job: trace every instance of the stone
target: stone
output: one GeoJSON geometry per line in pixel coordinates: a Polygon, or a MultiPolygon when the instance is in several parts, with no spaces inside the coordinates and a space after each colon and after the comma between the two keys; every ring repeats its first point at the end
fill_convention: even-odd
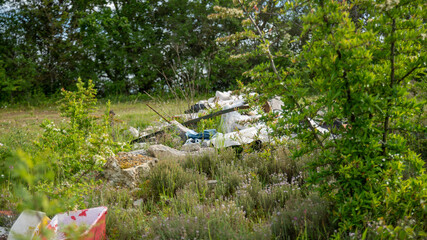
{"type": "Polygon", "coordinates": [[[207,183],[209,185],[213,185],[217,184],[217,180],[208,180],[207,183]]]}
{"type": "Polygon", "coordinates": [[[186,156],[184,152],[174,149],[164,145],[151,145],[147,150],[148,154],[160,160],[169,159],[173,159],[177,160],[178,159],[182,159],[186,156]]]}
{"type": "Polygon", "coordinates": [[[144,149],[137,149],[139,150],[134,150],[130,152],[126,153],[128,154],[133,155],[147,155],[147,151],[144,149]]]}
{"type": "Polygon", "coordinates": [[[134,150],[145,149],[147,148],[147,143],[143,142],[144,143],[135,143],[133,144],[133,148],[134,150]]]}
{"type": "Polygon", "coordinates": [[[135,201],[134,200],[133,205],[134,207],[138,207],[142,205],[144,201],[142,200],[144,199],[139,199],[135,201]]]}
{"type": "Polygon", "coordinates": [[[0,240],[6,240],[8,238],[9,230],[9,229],[4,227],[0,227],[0,240]]]}
{"type": "Polygon", "coordinates": [[[188,143],[190,144],[186,144],[182,146],[181,150],[187,152],[193,152],[201,150],[201,148],[200,144],[196,143],[188,143]]]}
{"type": "Polygon", "coordinates": [[[191,156],[199,156],[205,154],[211,154],[215,152],[215,149],[210,147],[203,148],[199,148],[199,150],[191,152],[180,151],[163,145],[153,145],[148,148],[147,152],[152,156],[160,160],[170,159],[175,160],[183,160],[188,157],[191,156]]]}
{"type": "Polygon", "coordinates": [[[123,157],[123,154],[127,153],[120,153],[121,156],[115,156],[108,159],[106,164],[105,164],[103,173],[105,178],[113,185],[117,185],[126,186],[131,188],[135,188],[138,185],[141,178],[147,176],[151,168],[155,166],[158,162],[157,159],[146,156],[140,154],[136,155],[130,151],[129,156],[145,157],[147,161],[138,165],[124,169],[121,168],[117,159],[119,157],[123,157]]]}

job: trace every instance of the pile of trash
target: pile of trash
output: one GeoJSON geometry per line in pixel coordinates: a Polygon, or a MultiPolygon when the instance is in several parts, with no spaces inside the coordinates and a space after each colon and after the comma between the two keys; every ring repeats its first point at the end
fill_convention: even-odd
{"type": "MultiPolygon", "coordinates": [[[[280,114],[282,110],[283,102],[277,97],[266,102],[262,109],[251,110],[245,100],[245,95],[233,95],[231,91],[225,92],[216,91],[215,97],[204,100],[198,102],[185,111],[185,114],[177,115],[172,118],[186,120],[181,124],[173,120],[169,121],[167,127],[175,129],[179,131],[181,136],[184,141],[184,145],[197,143],[204,147],[212,147],[217,148],[228,147],[252,143],[253,141],[270,142],[269,131],[265,123],[259,121],[263,112],[276,112],[280,114]],[[187,128],[193,126],[202,120],[211,118],[221,116],[221,125],[220,129],[206,129],[202,132],[195,132],[194,130],[187,128]],[[207,110],[221,109],[217,111],[209,114],[207,110]],[[250,109],[244,113],[238,112],[241,109],[250,109]]],[[[142,142],[157,134],[161,134],[164,130],[159,131],[139,137],[141,135],[136,128],[129,128],[134,136],[139,136],[131,143],[137,143],[142,142]]]]}
{"type": "MultiPolygon", "coordinates": [[[[215,97],[197,102],[182,114],[172,117],[175,119],[184,119],[185,121],[181,123],[175,120],[167,119],[158,113],[157,111],[147,104],[156,113],[165,120],[164,124],[154,132],[148,133],[146,128],[143,133],[134,128],[130,128],[130,132],[137,138],[130,142],[134,145],[134,149],[140,149],[135,152],[125,153],[120,153],[116,156],[109,159],[106,164],[104,174],[111,184],[133,187],[138,186],[138,180],[143,176],[149,173],[150,169],[160,160],[169,159],[179,160],[191,156],[195,156],[203,154],[216,152],[214,149],[245,145],[259,146],[264,143],[271,142],[273,138],[271,136],[272,130],[268,127],[266,123],[260,120],[263,114],[273,112],[278,118],[282,117],[284,103],[277,97],[269,100],[261,107],[251,109],[245,100],[245,95],[233,95],[231,91],[225,92],[216,91],[215,97]],[[183,144],[180,150],[157,144],[155,137],[171,130],[177,132],[183,144]],[[213,118],[214,117],[221,116],[221,123],[219,129],[206,129],[201,132],[197,132],[192,129],[197,123],[205,119],[213,118]],[[130,161],[132,163],[139,163],[139,165],[129,165],[129,161],[123,164],[122,158],[132,158],[134,154],[139,155],[138,159],[150,159],[146,161],[130,161]],[[244,109],[246,111],[237,111],[244,109]]],[[[311,125],[317,129],[320,133],[324,133],[328,132],[328,128],[310,119],[311,125]]],[[[283,136],[281,140],[286,140],[287,136],[283,136]]],[[[156,128],[150,127],[152,131],[156,128]]]]}

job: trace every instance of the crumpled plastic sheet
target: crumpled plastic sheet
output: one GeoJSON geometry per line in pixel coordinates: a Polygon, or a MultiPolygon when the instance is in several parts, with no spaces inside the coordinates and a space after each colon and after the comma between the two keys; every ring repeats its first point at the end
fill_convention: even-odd
{"type": "Polygon", "coordinates": [[[252,143],[254,141],[259,140],[262,142],[271,142],[271,130],[269,130],[265,124],[260,123],[252,127],[247,128],[240,131],[231,132],[223,134],[219,133],[213,138],[208,142],[216,148],[220,148],[240,145],[252,143]]]}

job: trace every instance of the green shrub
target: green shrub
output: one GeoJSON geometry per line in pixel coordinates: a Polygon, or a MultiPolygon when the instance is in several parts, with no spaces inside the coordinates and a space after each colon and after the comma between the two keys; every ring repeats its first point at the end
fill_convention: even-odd
{"type": "Polygon", "coordinates": [[[237,190],[239,186],[243,183],[244,177],[242,170],[237,166],[233,164],[221,163],[215,176],[215,179],[218,180],[214,190],[216,198],[221,198],[228,197],[234,194],[237,190]]]}
{"type": "Polygon", "coordinates": [[[44,131],[43,134],[36,143],[39,153],[51,159],[56,171],[58,172],[57,176],[67,179],[76,175],[74,174],[84,174],[94,170],[99,172],[106,161],[106,158],[118,151],[122,151],[129,148],[126,144],[114,142],[110,134],[111,130],[110,127],[109,104],[107,104],[107,108],[104,115],[99,119],[89,114],[94,111],[96,102],[94,85],[90,80],[86,88],[83,82],[79,79],[77,83],[77,92],[70,92],[62,89],[63,97],[60,108],[62,116],[68,117],[69,120],[65,126],[56,126],[53,122],[46,120],[41,125],[44,131]]]}
{"type": "Polygon", "coordinates": [[[151,225],[151,230],[148,236],[149,238],[160,239],[269,239],[270,235],[269,230],[261,226],[252,226],[252,223],[246,219],[243,211],[232,202],[219,202],[213,206],[200,205],[194,206],[194,213],[190,215],[186,215],[184,214],[176,216],[175,215],[164,218],[156,218],[151,225]]]}
{"type": "Polygon", "coordinates": [[[175,197],[170,200],[170,204],[171,208],[175,214],[194,214],[194,207],[202,204],[206,199],[208,192],[207,193],[208,188],[201,189],[201,190],[197,188],[197,183],[194,182],[187,185],[182,189],[178,190],[175,197]]]}
{"type": "Polygon", "coordinates": [[[190,156],[185,159],[181,164],[185,169],[193,169],[201,173],[207,174],[206,175],[210,178],[212,178],[218,170],[221,161],[219,156],[216,154],[204,154],[200,156],[190,156]]]}
{"type": "Polygon", "coordinates": [[[400,220],[394,225],[386,225],[384,218],[379,218],[378,221],[374,221],[368,224],[368,228],[364,232],[366,239],[426,239],[427,235],[426,230],[420,230],[420,224],[415,219],[410,216],[406,216],[400,220]]]}
{"type": "Polygon", "coordinates": [[[293,177],[298,176],[300,172],[297,166],[297,160],[292,158],[291,156],[287,154],[287,150],[281,147],[275,151],[270,148],[266,148],[259,152],[255,152],[246,154],[243,158],[243,165],[247,167],[252,171],[256,173],[262,183],[267,184],[274,183],[273,177],[278,174],[285,174],[289,183],[293,177]]]}
{"type": "Polygon", "coordinates": [[[197,126],[196,131],[199,132],[203,132],[204,130],[211,129],[215,129],[220,132],[221,132],[222,127],[221,116],[219,116],[212,118],[208,119],[204,119],[197,123],[197,126]]]}
{"type": "Polygon", "coordinates": [[[163,160],[158,163],[150,172],[148,178],[148,182],[147,186],[151,192],[149,193],[154,197],[158,199],[161,196],[172,197],[176,194],[177,190],[181,189],[189,183],[194,182],[198,185],[194,186],[201,191],[205,191],[202,189],[206,189],[207,183],[206,177],[190,169],[185,170],[181,167],[177,161],[173,160],[163,160]]]}
{"type": "Polygon", "coordinates": [[[258,217],[264,218],[269,216],[277,209],[283,206],[292,195],[301,195],[300,186],[296,180],[290,183],[288,182],[285,174],[276,176],[277,183],[264,185],[262,183],[255,173],[250,173],[245,176],[245,180],[239,187],[236,193],[236,203],[244,209],[248,217],[255,219],[258,217]]]}
{"type": "Polygon", "coordinates": [[[326,201],[316,195],[310,195],[306,198],[302,198],[301,195],[293,195],[286,203],[284,207],[273,214],[271,221],[272,221],[271,228],[272,233],[275,239],[296,239],[300,238],[305,239],[327,239],[329,235],[333,233],[334,225],[330,222],[331,218],[328,211],[330,208],[330,204],[326,201]]]}

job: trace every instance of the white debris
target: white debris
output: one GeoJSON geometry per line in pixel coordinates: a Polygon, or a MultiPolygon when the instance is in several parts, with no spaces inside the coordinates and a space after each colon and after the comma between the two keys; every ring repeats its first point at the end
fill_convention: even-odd
{"type": "Polygon", "coordinates": [[[259,140],[262,142],[270,142],[271,140],[269,132],[265,124],[258,124],[253,127],[251,127],[238,131],[226,133],[225,134],[219,133],[213,138],[209,142],[216,148],[235,146],[252,143],[254,141],[259,140]]]}
{"type": "Polygon", "coordinates": [[[137,138],[138,136],[139,138],[139,134],[140,135],[138,130],[132,127],[131,128],[130,126],[129,131],[132,135],[133,136],[137,138]]]}
{"type": "Polygon", "coordinates": [[[225,92],[223,92],[217,91],[215,95],[216,97],[219,101],[223,101],[232,100],[231,95],[231,91],[225,92]]]}
{"type": "Polygon", "coordinates": [[[329,131],[328,129],[320,127],[314,120],[310,119],[309,120],[311,125],[318,130],[321,134],[328,133],[329,131]]]}
{"type": "Polygon", "coordinates": [[[272,99],[269,102],[269,103],[273,112],[279,111],[280,113],[282,110],[282,106],[284,106],[283,100],[282,102],[279,97],[276,97],[272,99]]]}

